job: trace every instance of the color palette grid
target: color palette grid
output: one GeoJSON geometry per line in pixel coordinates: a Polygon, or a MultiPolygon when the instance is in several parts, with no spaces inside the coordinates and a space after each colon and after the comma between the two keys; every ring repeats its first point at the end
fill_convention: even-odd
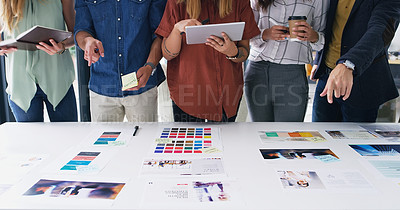
{"type": "Polygon", "coordinates": [[[199,153],[203,153],[202,150],[204,148],[212,147],[212,140],[202,140],[198,139],[200,140],[174,140],[170,142],[172,143],[161,143],[157,144],[154,153],[188,153],[186,154],[194,153],[198,154],[199,153]]]}
{"type": "Polygon", "coordinates": [[[61,170],[77,170],[77,167],[82,166],[87,166],[101,153],[99,152],[81,152],[76,156],[60,169],[61,170]]]}
{"type": "Polygon", "coordinates": [[[212,137],[211,132],[211,128],[164,128],[160,137],[161,138],[176,138],[181,139],[185,138],[196,139],[211,139],[212,137]]]}
{"type": "Polygon", "coordinates": [[[122,133],[120,132],[103,132],[103,134],[98,138],[94,144],[97,145],[108,144],[108,142],[112,141],[116,141],[116,140],[119,136],[122,133]]]}
{"type": "Polygon", "coordinates": [[[267,137],[316,137],[314,136],[309,132],[267,132],[265,133],[267,137]]]}

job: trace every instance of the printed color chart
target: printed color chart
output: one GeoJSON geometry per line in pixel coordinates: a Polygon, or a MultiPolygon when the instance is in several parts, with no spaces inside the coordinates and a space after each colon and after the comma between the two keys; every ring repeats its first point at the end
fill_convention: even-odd
{"type": "Polygon", "coordinates": [[[87,166],[101,153],[99,152],[81,152],[76,156],[60,169],[61,170],[77,170],[77,167],[82,166],[87,166]]]}
{"type": "Polygon", "coordinates": [[[119,136],[122,133],[120,132],[103,132],[103,133],[97,140],[94,144],[96,145],[100,145],[107,144],[111,141],[116,141],[119,136]]]}
{"type": "Polygon", "coordinates": [[[315,142],[326,141],[326,139],[317,131],[259,131],[259,134],[261,139],[263,143],[279,141],[310,141],[315,142]]]}
{"type": "Polygon", "coordinates": [[[195,154],[202,153],[202,148],[208,148],[213,146],[212,133],[212,128],[164,128],[161,134],[160,139],[171,139],[165,143],[157,143],[155,148],[154,153],[197,153],[195,154]]]}

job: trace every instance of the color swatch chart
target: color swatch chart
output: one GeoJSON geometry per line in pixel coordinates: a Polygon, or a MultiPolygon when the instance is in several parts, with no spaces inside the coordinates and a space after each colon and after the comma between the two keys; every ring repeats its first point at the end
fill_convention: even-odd
{"type": "Polygon", "coordinates": [[[94,144],[97,145],[102,145],[107,144],[111,141],[116,141],[119,136],[122,133],[120,132],[103,132],[103,134],[98,138],[94,144]]]}
{"type": "Polygon", "coordinates": [[[187,138],[206,139],[212,139],[211,128],[164,128],[160,137],[161,138],[187,138]]]}
{"type": "Polygon", "coordinates": [[[326,141],[326,139],[317,131],[259,131],[259,133],[260,137],[263,142],[274,141],[311,141],[315,142],[320,141],[326,141]]]}
{"type": "Polygon", "coordinates": [[[82,166],[88,166],[99,154],[100,156],[100,152],[81,152],[77,155],[59,170],[77,170],[77,167],[82,166]]]}
{"type": "Polygon", "coordinates": [[[177,153],[181,154],[183,153],[190,154],[197,153],[195,154],[203,153],[202,149],[216,146],[213,143],[215,135],[211,132],[218,129],[206,128],[164,128],[161,133],[160,137],[160,141],[156,141],[156,147],[153,153],[177,153]]]}

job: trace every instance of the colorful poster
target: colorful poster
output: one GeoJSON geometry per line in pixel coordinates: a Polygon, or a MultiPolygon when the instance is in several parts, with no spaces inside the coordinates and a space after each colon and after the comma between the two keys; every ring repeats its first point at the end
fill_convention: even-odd
{"type": "Polygon", "coordinates": [[[348,145],[361,155],[364,156],[390,156],[394,157],[395,156],[400,157],[400,145],[387,144],[371,145],[363,145],[360,144],[356,145],[348,145]]]}
{"type": "Polygon", "coordinates": [[[41,179],[22,195],[24,196],[31,196],[39,198],[48,197],[53,197],[75,199],[77,198],[82,199],[107,199],[114,200],[123,188],[125,183],[96,182],[83,182],[79,181],[57,180],[53,180],[41,179]]]}
{"type": "Polygon", "coordinates": [[[323,142],[327,140],[317,131],[258,131],[258,133],[263,144],[264,143],[282,142],[287,141],[297,141],[302,142],[300,141],[313,142],[323,142]]]}
{"type": "Polygon", "coordinates": [[[319,160],[323,162],[336,162],[340,160],[338,156],[329,149],[260,149],[260,151],[262,155],[265,160],[279,160],[277,159],[284,160],[319,160]]]}
{"type": "Polygon", "coordinates": [[[282,171],[277,171],[278,176],[281,182],[284,189],[295,189],[299,190],[299,189],[303,190],[318,189],[325,189],[325,187],[319,177],[315,171],[298,171],[292,170],[288,171],[284,170],[282,171]]]}

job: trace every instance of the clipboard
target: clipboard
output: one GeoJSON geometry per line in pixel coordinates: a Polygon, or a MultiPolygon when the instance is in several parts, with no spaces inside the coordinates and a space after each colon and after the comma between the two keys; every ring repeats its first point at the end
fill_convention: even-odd
{"type": "Polygon", "coordinates": [[[231,22],[233,23],[211,24],[195,26],[187,26],[186,29],[186,42],[188,45],[193,44],[202,44],[207,42],[206,39],[210,37],[212,35],[218,36],[218,37],[222,38],[221,33],[224,32],[227,34],[232,41],[239,41],[242,39],[245,23],[246,22],[231,22]]]}

